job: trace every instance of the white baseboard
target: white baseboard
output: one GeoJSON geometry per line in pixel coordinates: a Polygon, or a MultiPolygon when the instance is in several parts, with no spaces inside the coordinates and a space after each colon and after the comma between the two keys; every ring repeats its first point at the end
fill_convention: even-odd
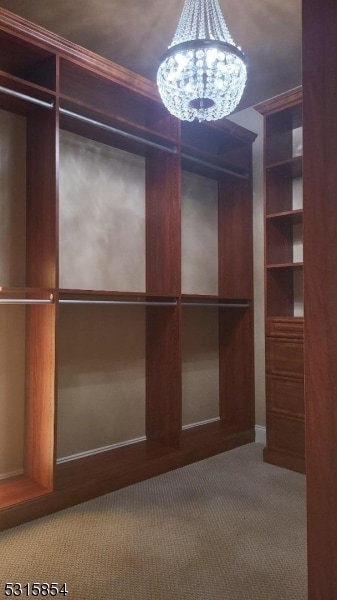
{"type": "MultiPolygon", "coordinates": [[[[136,438],[125,442],[121,442],[107,446],[103,446],[100,448],[96,448],[68,456],[64,456],[56,461],[58,465],[72,460],[76,460],[104,452],[108,452],[109,450],[113,450],[141,442],[145,442],[146,438],[144,435],[144,437],[136,438]]],[[[266,445],[266,428],[261,425],[255,425],[255,442],[264,446],[266,445]]],[[[197,423],[191,423],[188,425],[183,425],[182,430],[189,429],[193,427],[198,427],[201,425],[206,425],[220,420],[220,416],[213,419],[208,419],[205,421],[200,421],[197,423]]],[[[5,473],[4,475],[0,475],[0,479],[5,479],[8,477],[13,477],[16,475],[21,475],[24,471],[18,471],[11,473],[5,473]]]]}
{"type": "Polygon", "coordinates": [[[209,424],[211,423],[220,421],[220,417],[216,417],[214,418],[209,419],[202,421],[193,423],[185,425],[182,426],[182,430],[185,430],[196,427],[209,424]]]}
{"type": "MultiPolygon", "coordinates": [[[[67,456],[57,459],[57,464],[63,463],[94,455],[103,452],[145,441],[146,441],[146,436],[137,438],[114,444],[67,456]]],[[[255,427],[255,442],[266,446],[266,427],[257,425],[255,427]]],[[[218,417],[211,419],[182,426],[183,430],[215,422],[221,419],[218,417]]],[[[0,480],[7,479],[24,474],[23,468],[15,471],[0,474],[0,480]]]]}
{"type": "Polygon", "coordinates": [[[106,446],[97,448],[71,455],[60,458],[57,459],[57,464],[59,464],[87,457],[104,452],[105,452],[126,446],[138,443],[146,440],[147,438],[145,436],[143,437],[136,438],[106,446]]]}
{"type": "Polygon", "coordinates": [[[19,469],[11,472],[5,473],[0,474],[0,480],[9,479],[9,478],[18,476],[23,475],[24,471],[23,469],[19,469]]]}
{"type": "Polygon", "coordinates": [[[255,442],[259,444],[266,445],[266,427],[264,426],[256,425],[255,428],[255,442]]]}

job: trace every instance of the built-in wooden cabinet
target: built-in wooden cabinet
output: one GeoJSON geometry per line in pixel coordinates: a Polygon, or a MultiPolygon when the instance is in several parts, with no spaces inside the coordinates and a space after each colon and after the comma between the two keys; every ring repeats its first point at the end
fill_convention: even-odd
{"type": "Polygon", "coordinates": [[[304,472],[305,468],[304,423],[304,370],[303,347],[303,220],[302,175],[302,89],[297,88],[254,107],[264,116],[265,231],[265,302],[266,324],[266,394],[267,416],[267,445],[264,452],[265,461],[304,472]]]}
{"type": "Polygon", "coordinates": [[[152,83],[7,12],[0,9],[0,166],[1,170],[0,303],[0,525],[2,529],[254,440],[252,285],[252,204],[251,159],[254,134],[225,120],[217,124],[180,123],[166,112],[152,83]]]}

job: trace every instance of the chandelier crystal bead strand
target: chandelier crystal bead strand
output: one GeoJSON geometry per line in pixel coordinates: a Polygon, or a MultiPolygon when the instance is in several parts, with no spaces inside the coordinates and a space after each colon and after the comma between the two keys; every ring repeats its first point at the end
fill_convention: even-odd
{"type": "Polygon", "coordinates": [[[157,74],[157,84],[163,102],[171,114],[182,120],[192,121],[196,119],[209,121],[221,119],[233,111],[241,99],[247,79],[247,73],[244,54],[234,43],[221,12],[218,0],[185,0],[185,2],[178,26],[168,51],[163,55],[157,74]]]}

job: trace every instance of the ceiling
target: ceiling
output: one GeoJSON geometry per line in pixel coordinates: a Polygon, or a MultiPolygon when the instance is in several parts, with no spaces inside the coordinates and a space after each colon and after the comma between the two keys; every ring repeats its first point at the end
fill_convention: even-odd
{"type": "MultiPolygon", "coordinates": [[[[155,81],[160,56],[164,53],[173,36],[182,10],[183,0],[1,0],[0,7],[5,8],[37,24],[144,76],[155,81]]],[[[248,82],[238,111],[301,84],[301,0],[219,0],[226,21],[235,43],[242,47],[248,62],[248,82]]]]}

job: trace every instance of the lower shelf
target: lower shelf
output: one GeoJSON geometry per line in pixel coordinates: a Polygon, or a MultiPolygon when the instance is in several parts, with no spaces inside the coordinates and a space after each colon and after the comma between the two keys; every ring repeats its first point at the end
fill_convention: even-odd
{"type": "Polygon", "coordinates": [[[0,482],[0,511],[9,507],[12,507],[43,496],[50,494],[50,491],[23,475],[5,480],[0,482]]]}
{"type": "MultiPolygon", "coordinates": [[[[92,456],[60,464],[56,467],[54,492],[48,493],[40,487],[32,488],[25,498],[21,492],[20,504],[9,506],[14,497],[13,480],[1,484],[0,490],[12,487],[11,497],[8,490],[7,504],[0,504],[0,531],[89,500],[99,496],[222,452],[254,441],[255,435],[254,428],[244,431],[226,432],[218,422],[184,431],[182,431],[181,449],[176,449],[148,440],[92,456]]],[[[23,482],[25,478],[17,478],[23,482]]],[[[19,497],[18,491],[15,498],[19,497]]]]}

